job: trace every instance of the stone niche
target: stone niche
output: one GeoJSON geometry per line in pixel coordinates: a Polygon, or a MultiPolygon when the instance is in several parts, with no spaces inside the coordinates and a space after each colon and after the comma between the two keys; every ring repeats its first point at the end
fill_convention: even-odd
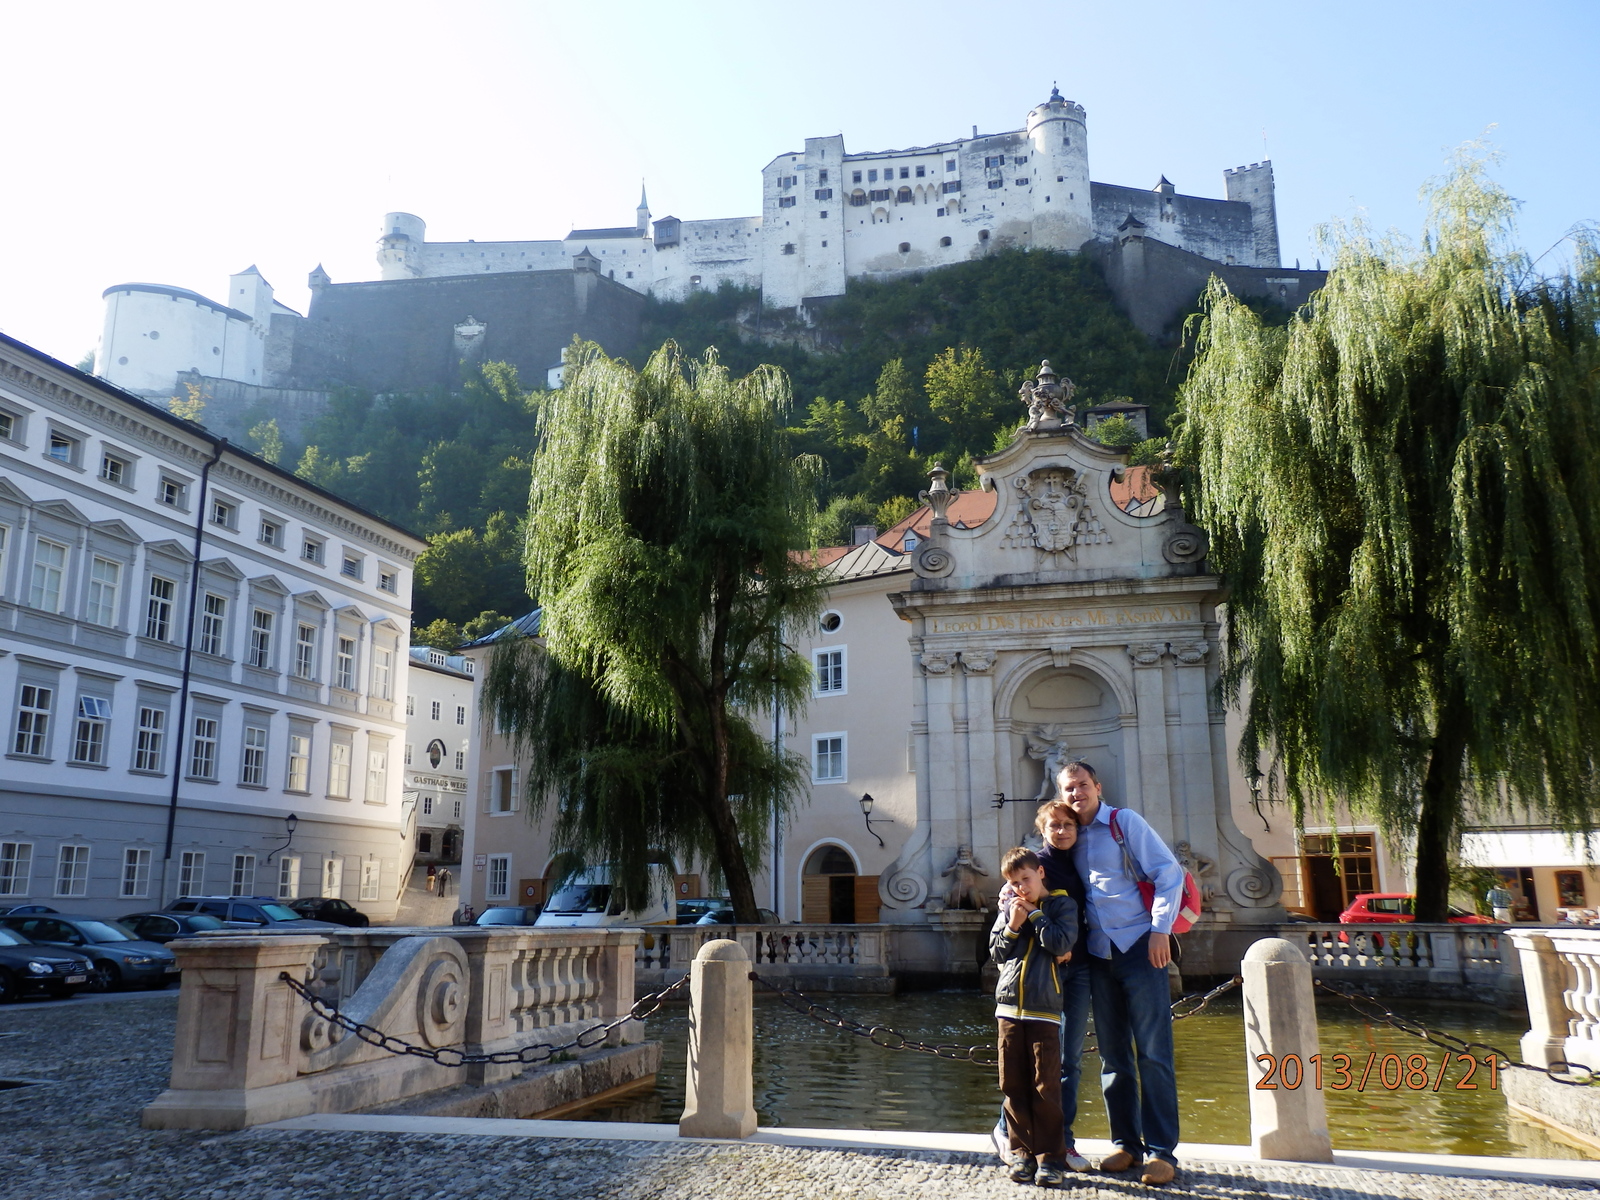
{"type": "Polygon", "coordinates": [[[1185,972],[1232,971],[1249,927],[1282,920],[1279,877],[1232,821],[1223,710],[1217,696],[1220,581],[1206,570],[1207,538],[1187,521],[1174,493],[1149,516],[1132,516],[1113,503],[1110,486],[1125,468],[1122,454],[1085,436],[1068,411],[1048,412],[1002,451],[977,462],[983,488],[998,493],[992,517],[973,527],[952,527],[944,517],[951,495],[938,468],[926,499],[934,511],[930,535],[913,553],[914,583],[889,599],[909,625],[918,824],[880,884],[885,920],[921,923],[937,912],[947,870],[969,846],[990,896],[999,889],[998,857],[1030,834],[1037,800],[1050,792],[1045,776],[1063,759],[1084,758],[1097,768],[1108,802],[1140,811],[1194,872],[1207,897],[1202,921],[1185,940],[1185,972]]]}

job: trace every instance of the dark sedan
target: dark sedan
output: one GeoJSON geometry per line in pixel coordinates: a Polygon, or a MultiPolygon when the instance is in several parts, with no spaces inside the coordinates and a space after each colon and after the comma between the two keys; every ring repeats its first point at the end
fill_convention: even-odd
{"type": "Polygon", "coordinates": [[[287,906],[304,918],[335,923],[346,927],[365,928],[370,924],[368,916],[360,911],[343,899],[320,897],[307,897],[290,901],[287,906]]]}
{"type": "Polygon", "coordinates": [[[485,909],[476,919],[475,924],[479,926],[531,926],[535,924],[541,910],[541,906],[494,906],[485,909]]]}
{"type": "Polygon", "coordinates": [[[93,969],[91,961],[83,954],[66,950],[37,946],[10,929],[0,928],[0,1003],[16,1000],[24,995],[42,992],[58,998],[74,995],[88,984],[93,969]]]}
{"type": "Polygon", "coordinates": [[[331,922],[307,919],[286,905],[270,897],[182,897],[160,910],[169,913],[202,913],[216,917],[231,929],[273,934],[282,933],[297,934],[324,933],[338,930],[343,927],[331,922]]]}
{"type": "Polygon", "coordinates": [[[173,953],[160,945],[138,939],[131,930],[113,921],[96,918],[53,914],[43,915],[8,916],[0,919],[0,924],[36,944],[60,947],[77,951],[92,960],[92,973],[88,982],[91,990],[108,991],[126,985],[160,988],[178,980],[178,970],[173,953]]]}
{"type": "Polygon", "coordinates": [[[194,913],[144,912],[119,918],[118,923],[127,927],[142,940],[164,945],[173,940],[229,928],[219,919],[209,914],[194,913]]]}
{"type": "MultiPolygon", "coordinates": [[[[697,925],[733,925],[737,923],[734,918],[734,911],[731,905],[716,908],[706,913],[693,923],[697,925]]],[[[777,914],[772,910],[758,907],[758,924],[780,924],[777,914]]]]}

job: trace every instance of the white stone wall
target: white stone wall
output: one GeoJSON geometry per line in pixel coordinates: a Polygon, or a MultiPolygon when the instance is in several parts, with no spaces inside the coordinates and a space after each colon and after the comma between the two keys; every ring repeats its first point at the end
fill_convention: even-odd
{"type": "Polygon", "coordinates": [[[407,800],[414,800],[416,828],[434,832],[429,857],[436,859],[441,855],[443,831],[453,827],[464,831],[477,798],[469,768],[476,717],[476,678],[465,658],[415,646],[410,651],[410,667],[404,708],[406,733],[402,757],[407,800]],[[437,745],[440,760],[434,764],[430,751],[437,745]]]}
{"type": "Polygon", "coordinates": [[[173,395],[178,372],[193,371],[259,383],[264,339],[245,314],[175,288],[149,288],[138,285],[127,285],[107,291],[104,328],[96,357],[96,373],[117,386],[141,394],[161,396],[173,395]]]}

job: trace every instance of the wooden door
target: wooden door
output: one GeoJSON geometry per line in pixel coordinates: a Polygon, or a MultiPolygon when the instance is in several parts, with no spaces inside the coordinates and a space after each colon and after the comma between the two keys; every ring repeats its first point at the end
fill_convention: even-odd
{"type": "Polygon", "coordinates": [[[880,917],[879,876],[856,876],[854,886],[854,905],[855,919],[857,923],[879,923],[880,917]]]}

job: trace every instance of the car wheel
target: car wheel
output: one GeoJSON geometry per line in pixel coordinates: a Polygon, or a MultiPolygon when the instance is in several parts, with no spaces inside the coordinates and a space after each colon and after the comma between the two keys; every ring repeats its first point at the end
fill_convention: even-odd
{"type": "Polygon", "coordinates": [[[91,969],[88,990],[104,993],[115,990],[120,986],[122,979],[121,971],[115,964],[108,962],[96,962],[91,969]]]}
{"type": "Polygon", "coordinates": [[[12,973],[6,970],[0,969],[0,1003],[9,1003],[19,998],[20,989],[12,973]]]}

